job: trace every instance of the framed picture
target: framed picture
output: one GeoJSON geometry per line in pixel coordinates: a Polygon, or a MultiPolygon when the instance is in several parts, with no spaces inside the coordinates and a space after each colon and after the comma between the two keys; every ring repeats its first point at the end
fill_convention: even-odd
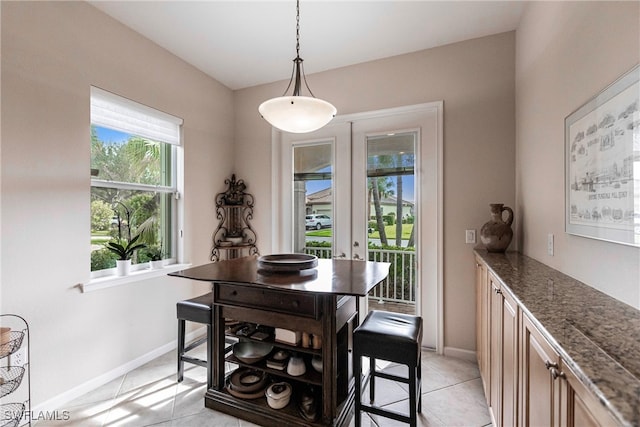
{"type": "Polygon", "coordinates": [[[565,119],[565,184],[566,204],[565,227],[566,233],[640,247],[640,92],[640,67],[636,66],[565,119]]]}

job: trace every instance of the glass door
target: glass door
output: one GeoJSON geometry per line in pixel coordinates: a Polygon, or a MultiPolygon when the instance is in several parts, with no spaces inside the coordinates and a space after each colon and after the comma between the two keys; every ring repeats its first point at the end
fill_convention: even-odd
{"type": "Polygon", "coordinates": [[[293,144],[293,151],[293,248],[295,253],[305,253],[315,255],[319,258],[332,258],[334,205],[333,192],[334,184],[333,149],[333,141],[321,141],[317,143],[293,144]]]}
{"type": "Polygon", "coordinates": [[[340,258],[389,262],[390,276],[360,302],[361,321],[369,308],[418,314],[423,317],[425,326],[423,340],[425,346],[441,349],[442,287],[441,193],[442,153],[442,102],[338,117],[328,126],[309,134],[275,133],[274,141],[279,171],[278,190],[274,195],[274,251],[314,254],[320,258],[340,258]]]}
{"type": "Polygon", "coordinates": [[[382,261],[391,263],[389,276],[371,291],[368,299],[371,308],[402,313],[413,314],[417,312],[418,292],[416,252],[417,250],[415,204],[415,161],[416,145],[419,135],[417,130],[395,133],[391,132],[366,136],[367,163],[366,169],[367,183],[367,202],[364,213],[367,221],[367,259],[371,261],[382,261]]]}
{"type": "Polygon", "coordinates": [[[327,126],[318,131],[306,134],[282,134],[281,169],[281,180],[282,196],[280,202],[282,209],[279,231],[275,238],[281,238],[279,246],[281,250],[315,255],[321,258],[351,258],[351,253],[349,249],[351,218],[350,208],[351,188],[349,184],[350,168],[350,123],[341,123],[327,126]]]}

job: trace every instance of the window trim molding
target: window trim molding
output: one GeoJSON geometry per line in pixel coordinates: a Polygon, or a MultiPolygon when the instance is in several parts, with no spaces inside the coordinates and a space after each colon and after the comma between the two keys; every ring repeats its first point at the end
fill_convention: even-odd
{"type": "Polygon", "coordinates": [[[158,277],[166,276],[169,273],[175,272],[189,267],[193,264],[187,263],[178,263],[165,266],[161,269],[153,270],[147,269],[143,269],[132,272],[126,276],[118,276],[110,275],[91,279],[87,282],[78,285],[82,293],[94,292],[135,282],[139,282],[158,277]]]}

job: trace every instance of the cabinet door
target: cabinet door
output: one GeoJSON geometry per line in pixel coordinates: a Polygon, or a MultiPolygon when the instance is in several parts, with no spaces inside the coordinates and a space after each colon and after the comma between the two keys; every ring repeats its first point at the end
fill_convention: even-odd
{"type": "Polygon", "coordinates": [[[501,426],[512,426],[517,425],[518,379],[518,344],[519,340],[518,317],[518,307],[515,300],[507,290],[503,287],[494,275],[488,272],[488,287],[490,291],[490,365],[489,404],[494,423],[501,426]]]}
{"type": "Polygon", "coordinates": [[[502,304],[502,318],[503,328],[502,335],[502,398],[501,405],[502,409],[501,420],[501,425],[506,426],[517,426],[518,378],[518,341],[519,333],[518,324],[519,320],[518,307],[514,299],[504,288],[502,292],[503,297],[502,304]]]}
{"type": "Polygon", "coordinates": [[[495,425],[502,426],[501,410],[502,390],[502,329],[503,325],[502,318],[502,299],[500,284],[490,272],[488,275],[489,288],[491,292],[490,301],[490,385],[489,408],[495,425]]]}
{"type": "Polygon", "coordinates": [[[520,376],[522,387],[521,414],[521,426],[526,427],[554,427],[559,425],[559,382],[554,380],[549,370],[551,368],[558,369],[559,356],[545,339],[527,316],[523,314],[522,318],[521,363],[520,376]]]}
{"type": "Polygon", "coordinates": [[[568,365],[561,364],[562,369],[560,375],[563,380],[563,386],[561,411],[562,427],[587,427],[610,426],[619,424],[608,411],[578,378],[568,365]]]}
{"type": "Polygon", "coordinates": [[[487,284],[487,270],[485,264],[478,258],[476,258],[476,343],[478,364],[483,384],[485,395],[488,399],[490,391],[489,386],[490,382],[489,373],[489,301],[490,293],[487,284]]]}

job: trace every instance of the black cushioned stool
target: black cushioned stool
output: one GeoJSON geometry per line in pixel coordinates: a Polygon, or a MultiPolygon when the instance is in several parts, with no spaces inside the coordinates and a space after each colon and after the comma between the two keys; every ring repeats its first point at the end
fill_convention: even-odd
{"type": "MultiPolygon", "coordinates": [[[[184,354],[204,343],[211,343],[213,339],[213,320],[212,315],[213,297],[212,292],[198,297],[178,302],[177,304],[178,332],[178,376],[177,381],[182,382],[184,373],[184,362],[195,364],[207,368],[208,388],[212,387],[211,370],[212,359],[211,354],[211,345],[207,345],[207,360],[204,360],[184,354]],[[186,346],[185,345],[185,321],[190,321],[207,325],[207,332],[206,336],[198,339],[186,346]]],[[[230,349],[225,348],[225,353],[230,349]]]]}
{"type": "Polygon", "coordinates": [[[361,412],[366,412],[377,415],[408,423],[413,427],[417,426],[417,413],[421,412],[421,360],[422,318],[417,316],[374,310],[369,313],[362,324],[353,331],[353,347],[354,355],[353,359],[355,382],[355,426],[359,427],[361,423],[361,412]],[[382,378],[405,383],[409,385],[410,414],[406,415],[395,411],[385,410],[373,405],[375,398],[375,377],[382,378]],[[380,359],[406,365],[409,369],[408,378],[375,371],[375,359],[380,359]],[[370,405],[362,404],[362,388],[368,381],[370,382],[370,405]],[[370,370],[368,376],[362,381],[362,356],[370,357],[370,370]]]}

